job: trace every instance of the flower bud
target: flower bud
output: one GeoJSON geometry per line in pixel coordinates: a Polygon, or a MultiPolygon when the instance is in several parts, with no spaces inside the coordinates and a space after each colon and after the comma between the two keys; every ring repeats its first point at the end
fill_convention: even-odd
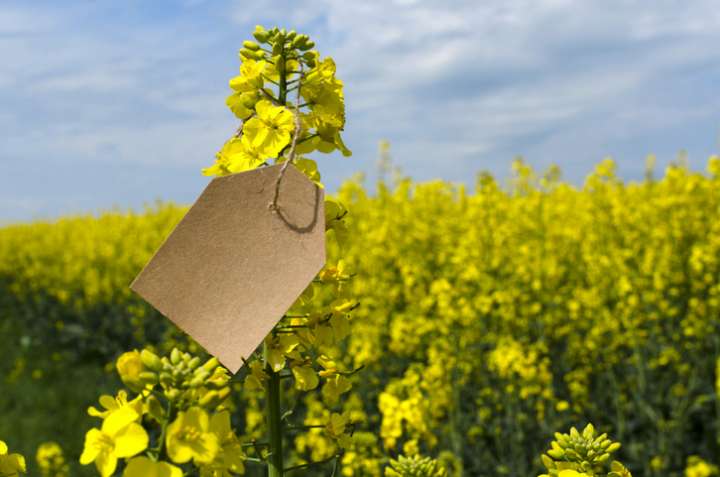
{"type": "Polygon", "coordinates": [[[622,445],[618,442],[616,442],[611,444],[606,448],[606,452],[611,453],[617,451],[621,446],[622,445]]]}
{"type": "Polygon", "coordinates": [[[253,109],[258,101],[260,100],[260,96],[257,93],[251,92],[241,94],[241,103],[244,107],[249,109],[253,109]]]}
{"type": "Polygon", "coordinates": [[[190,360],[188,363],[188,369],[190,370],[194,370],[199,366],[201,361],[199,357],[196,356],[191,359],[190,360]]]}
{"type": "Polygon", "coordinates": [[[162,363],[159,357],[147,349],[143,349],[140,356],[143,364],[149,369],[155,371],[160,371],[162,368],[162,363]]]}
{"type": "Polygon", "coordinates": [[[248,40],[244,40],[246,41],[243,41],[243,47],[247,49],[252,51],[256,51],[260,49],[260,46],[256,43],[252,41],[248,40]]]}
{"type": "Polygon", "coordinates": [[[242,48],[239,52],[240,57],[244,60],[252,59],[256,59],[256,57],[255,52],[246,48],[242,48]]]}
{"type": "Polygon", "coordinates": [[[254,38],[258,41],[262,43],[266,43],[270,36],[270,33],[265,30],[262,26],[258,25],[257,25],[253,34],[254,38]]]}
{"type": "Polygon", "coordinates": [[[169,372],[165,371],[161,372],[159,376],[159,383],[165,387],[168,387],[172,385],[173,381],[173,379],[169,372]]]}
{"type": "Polygon", "coordinates": [[[144,383],[141,381],[140,376],[144,370],[144,366],[142,361],[140,352],[134,350],[122,354],[118,359],[116,363],[116,368],[123,383],[131,390],[138,392],[144,387],[144,383]]]}
{"type": "Polygon", "coordinates": [[[224,401],[230,394],[231,390],[231,389],[227,387],[225,388],[219,389],[217,392],[220,402],[224,401]]]}
{"type": "Polygon", "coordinates": [[[177,365],[180,363],[181,359],[181,353],[177,348],[173,348],[170,355],[170,361],[173,365],[177,365]]]}
{"type": "Polygon", "coordinates": [[[564,458],[565,453],[564,453],[562,449],[552,449],[546,452],[551,457],[558,460],[564,458]]]}
{"type": "Polygon", "coordinates": [[[195,376],[194,376],[190,382],[189,385],[191,388],[195,388],[199,387],[203,385],[207,377],[208,376],[200,374],[195,376]]]}
{"type": "Polygon", "coordinates": [[[602,463],[606,461],[610,458],[610,454],[608,453],[606,453],[600,456],[596,459],[595,460],[596,463],[602,463]]]}
{"type": "Polygon", "coordinates": [[[213,371],[216,367],[220,365],[220,364],[217,358],[213,357],[203,364],[202,368],[208,371],[213,371]]]}
{"type": "Polygon", "coordinates": [[[158,375],[154,372],[149,371],[145,371],[145,372],[140,373],[139,377],[140,381],[147,385],[152,385],[157,384],[158,380],[158,375]]]}
{"type": "Polygon", "coordinates": [[[301,48],[301,46],[305,45],[308,39],[306,35],[298,35],[292,40],[291,44],[291,48],[301,48]]]}
{"type": "Polygon", "coordinates": [[[218,392],[213,390],[214,391],[209,391],[197,402],[202,406],[204,407],[209,406],[211,407],[215,404],[218,399],[218,392]]]}

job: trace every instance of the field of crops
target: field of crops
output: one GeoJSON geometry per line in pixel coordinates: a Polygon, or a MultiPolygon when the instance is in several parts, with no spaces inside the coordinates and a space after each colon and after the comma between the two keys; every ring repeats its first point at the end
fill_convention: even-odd
{"type": "MultiPolygon", "coordinates": [[[[418,452],[440,458],[452,476],[531,476],[542,471],[540,459],[554,433],[591,422],[623,445],[618,454],[635,476],[710,476],[720,462],[720,405],[717,367],[720,356],[720,158],[710,158],[707,171],[694,172],[678,164],[641,183],[625,183],[616,177],[612,161],[601,162],[581,187],[562,182],[556,169],[539,174],[517,161],[510,185],[500,184],[488,174],[480,174],[473,189],[442,182],[415,183],[406,179],[380,184],[372,195],[360,182],[346,182],[336,196],[349,210],[345,249],[331,248],[333,258],[342,257],[352,276],[352,293],[359,301],[342,354],[345,369],[363,369],[352,375],[353,389],[343,405],[356,422],[355,441],[342,458],[342,476],[380,476],[388,457],[418,452]]],[[[127,287],[184,211],[183,207],[165,204],[137,213],[114,211],[95,217],[68,217],[55,221],[0,228],[0,342],[4,343],[0,371],[0,438],[16,450],[33,457],[38,444],[51,440],[61,443],[76,475],[94,475],[94,469],[77,466],[85,431],[95,424],[85,411],[103,393],[112,394],[119,384],[112,363],[124,351],[151,346],[164,354],[174,345],[195,347],[127,287]]],[[[261,418],[258,395],[237,381],[234,420],[247,436],[254,436],[261,418]]],[[[333,446],[322,434],[313,431],[297,434],[289,444],[296,455],[324,459],[333,446]]],[[[311,417],[317,404],[310,395],[297,410],[311,417]]]]}

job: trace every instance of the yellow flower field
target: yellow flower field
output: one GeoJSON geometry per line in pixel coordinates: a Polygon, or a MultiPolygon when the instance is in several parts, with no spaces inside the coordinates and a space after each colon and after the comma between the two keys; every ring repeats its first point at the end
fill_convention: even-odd
{"type": "MultiPolygon", "coordinates": [[[[296,410],[309,426],[328,422],[326,432],[300,431],[288,445],[298,458],[321,460],[333,454],[337,443],[326,435],[341,435],[351,421],[355,432],[342,459],[342,476],[381,476],[390,458],[420,454],[437,457],[451,476],[529,476],[544,472],[540,458],[556,432],[591,422],[623,446],[615,453],[635,476],[715,475],[720,453],[718,374],[720,311],[720,158],[713,157],[702,174],[676,164],[658,178],[627,184],[616,177],[612,161],[602,161],[580,187],[562,181],[554,168],[540,175],[518,160],[509,186],[480,173],[473,188],[438,181],[418,184],[406,178],[379,184],[375,193],[358,181],[346,181],[336,196],[349,210],[344,250],[331,243],[331,263],[339,258],[360,306],[352,314],[352,330],[343,345],[342,361],[323,362],[324,372],[353,382],[342,414],[327,416],[315,397],[308,397],[296,410]],[[350,375],[336,371],[362,369],[350,375]]],[[[72,475],[93,475],[94,468],[76,467],[77,459],[96,463],[110,476],[118,457],[132,456],[146,441],[139,429],[130,445],[103,448],[123,437],[111,426],[95,429],[96,451],[82,451],[86,431],[99,424],[84,412],[102,394],[115,394],[114,362],[123,352],[148,346],[167,354],[174,346],[202,352],[130,291],[127,286],[186,209],[162,203],[141,212],[109,211],[98,216],[68,217],[56,221],[14,225],[0,229],[0,336],[8,349],[1,364],[0,437],[12,451],[32,456],[43,441],[59,441],[73,467],[72,475]]],[[[252,369],[232,384],[238,392],[232,423],[249,437],[255,436],[261,419],[259,394],[252,389],[252,369]]],[[[136,355],[125,355],[118,364],[128,387],[144,385],[132,380],[136,355]]],[[[188,459],[203,460],[177,437],[172,451],[188,459]]],[[[296,378],[310,389],[318,377],[298,367],[296,378]]],[[[197,423],[199,436],[210,425],[191,411],[184,419],[197,423]]],[[[154,467],[154,463],[140,456],[131,464],[138,469],[154,467]]],[[[338,380],[325,398],[344,392],[345,384],[338,380]]],[[[307,470],[302,475],[328,475],[307,470]]],[[[565,469],[560,475],[581,475],[565,469]]],[[[256,475],[248,464],[245,475],[256,475]]]]}

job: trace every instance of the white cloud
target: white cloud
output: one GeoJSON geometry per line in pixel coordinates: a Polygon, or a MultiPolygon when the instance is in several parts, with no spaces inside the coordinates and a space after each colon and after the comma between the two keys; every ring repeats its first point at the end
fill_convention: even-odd
{"type": "MultiPolygon", "coordinates": [[[[410,0],[342,2],[326,0],[272,0],[210,2],[201,0],[183,0],[184,8],[156,17],[147,13],[148,4],[128,2],[128,18],[118,14],[122,7],[97,4],[65,4],[62,8],[24,3],[0,6],[0,100],[4,105],[0,120],[6,135],[0,145],[0,161],[16,160],[56,163],[69,160],[102,163],[109,161],[153,169],[169,160],[193,173],[207,163],[234,125],[224,106],[227,78],[237,70],[236,49],[256,23],[295,27],[312,35],[321,51],[336,58],[339,76],[345,81],[348,107],[347,141],[357,154],[350,160],[329,160],[323,164],[332,185],[355,169],[372,169],[379,138],[390,138],[395,156],[408,173],[420,177],[468,178],[481,167],[504,171],[511,156],[520,152],[543,164],[552,160],[582,173],[615,144],[622,156],[638,152],[638,140],[652,138],[668,151],[692,146],[689,125],[717,122],[719,102],[709,83],[720,78],[720,52],[711,45],[720,44],[720,12],[713,1],[659,0],[651,4],[634,0],[546,0],[448,1],[410,0]]],[[[716,123],[707,142],[716,148],[716,123]]],[[[642,153],[657,149],[653,142],[642,153]]],[[[706,143],[696,148],[704,154],[706,143]]]]}

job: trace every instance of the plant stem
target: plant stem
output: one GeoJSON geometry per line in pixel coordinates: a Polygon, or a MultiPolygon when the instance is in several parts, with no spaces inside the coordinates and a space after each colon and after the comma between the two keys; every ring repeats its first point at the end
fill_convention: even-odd
{"type": "MultiPolygon", "coordinates": [[[[280,403],[280,375],[272,370],[270,366],[266,365],[266,371],[269,376],[266,388],[266,413],[269,437],[269,442],[268,477],[283,477],[283,447],[281,414],[280,403]]],[[[265,354],[267,363],[267,345],[265,345],[265,354]]]]}
{"type": "MultiPolygon", "coordinates": [[[[274,371],[268,363],[268,347],[266,342],[264,346],[264,358],[266,371],[269,376],[266,387],[266,413],[268,429],[268,448],[270,452],[268,459],[268,477],[283,477],[284,462],[283,457],[283,437],[282,414],[280,406],[280,375],[274,371]]],[[[280,55],[278,69],[279,74],[278,89],[278,102],[284,106],[287,100],[287,74],[285,70],[286,64],[286,52],[283,44],[280,55]]],[[[277,191],[275,198],[277,200],[277,191]]]]}

